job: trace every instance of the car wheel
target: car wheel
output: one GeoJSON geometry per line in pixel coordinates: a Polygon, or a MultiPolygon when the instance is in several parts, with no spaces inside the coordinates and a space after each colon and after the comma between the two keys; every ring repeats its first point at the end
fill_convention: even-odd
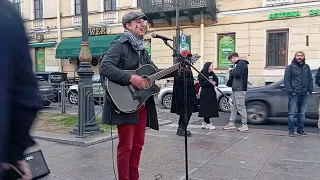
{"type": "Polygon", "coordinates": [[[268,118],[268,108],[266,104],[265,103],[256,101],[257,102],[252,102],[248,103],[247,108],[247,118],[249,123],[252,124],[257,124],[257,125],[261,124],[265,124],[268,118]]]}
{"type": "Polygon", "coordinates": [[[51,102],[52,101],[46,100],[43,101],[43,106],[50,106],[51,102]]]}
{"type": "Polygon", "coordinates": [[[78,102],[78,92],[74,91],[70,91],[72,92],[69,92],[68,97],[69,103],[72,104],[77,104],[78,102]]]}
{"type": "Polygon", "coordinates": [[[218,104],[219,104],[219,107],[221,111],[226,112],[230,112],[230,106],[229,101],[227,97],[223,96],[224,97],[221,97],[218,104]]]}
{"type": "Polygon", "coordinates": [[[166,109],[170,109],[171,108],[172,98],[172,94],[169,94],[165,95],[162,99],[162,104],[166,109]]]}

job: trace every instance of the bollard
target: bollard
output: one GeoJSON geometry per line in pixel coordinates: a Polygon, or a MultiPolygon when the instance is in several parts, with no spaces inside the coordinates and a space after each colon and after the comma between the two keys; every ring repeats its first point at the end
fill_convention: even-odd
{"type": "Polygon", "coordinates": [[[77,138],[81,138],[85,137],[84,134],[85,119],[86,113],[85,114],[86,106],[85,108],[86,101],[85,88],[85,84],[81,82],[81,83],[78,84],[78,117],[78,133],[77,138]]]}
{"type": "Polygon", "coordinates": [[[66,84],[65,82],[61,82],[61,113],[66,113],[66,98],[65,100],[66,96],[66,84]]]}

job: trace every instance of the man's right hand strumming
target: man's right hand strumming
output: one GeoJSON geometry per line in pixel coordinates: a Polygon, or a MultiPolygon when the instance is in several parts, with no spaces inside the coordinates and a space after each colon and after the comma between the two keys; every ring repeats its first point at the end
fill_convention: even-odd
{"type": "Polygon", "coordinates": [[[133,76],[132,74],[130,80],[131,84],[132,84],[136,87],[140,89],[144,88],[144,82],[145,82],[143,78],[141,76],[133,74],[133,76]]]}

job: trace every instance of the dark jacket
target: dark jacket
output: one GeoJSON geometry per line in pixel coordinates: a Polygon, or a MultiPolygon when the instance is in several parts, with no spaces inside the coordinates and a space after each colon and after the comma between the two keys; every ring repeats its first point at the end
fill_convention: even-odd
{"type": "MultiPolygon", "coordinates": [[[[215,117],[219,117],[218,107],[218,103],[215,89],[213,85],[202,76],[199,73],[198,78],[201,88],[200,96],[200,100],[199,117],[210,118],[215,117]]],[[[218,86],[218,78],[215,74],[214,72],[209,73],[208,70],[209,68],[212,63],[210,62],[206,62],[201,72],[204,76],[208,78],[212,77],[212,80],[216,82],[216,86],[218,86]]]]}
{"type": "Polygon", "coordinates": [[[227,86],[232,87],[232,91],[247,91],[248,73],[248,66],[249,62],[247,60],[243,59],[239,59],[236,63],[236,67],[232,70],[230,71],[230,75],[229,79],[227,83],[227,86]]]}
{"type": "Polygon", "coordinates": [[[307,93],[311,94],[313,90],[313,81],[312,74],[310,68],[305,62],[306,61],[302,61],[302,63],[299,63],[294,59],[291,64],[286,67],[284,78],[284,83],[286,91],[289,95],[294,95],[292,94],[296,93],[300,95],[306,95],[307,93]]]}
{"type": "Polygon", "coordinates": [[[11,163],[24,159],[24,151],[35,143],[34,142],[29,133],[37,113],[42,105],[42,101],[35,76],[32,70],[32,60],[29,52],[28,41],[23,22],[21,16],[8,1],[4,1],[0,0],[0,38],[2,42],[0,46],[1,61],[0,72],[1,81],[0,79],[0,116],[0,163],[5,161],[11,163]]]}
{"type": "MultiPolygon", "coordinates": [[[[171,109],[171,113],[175,113],[178,115],[184,115],[185,110],[184,109],[185,105],[184,100],[185,96],[183,95],[185,94],[184,87],[184,72],[181,68],[181,70],[177,71],[174,78],[173,90],[172,101],[171,109]]],[[[197,111],[196,100],[196,96],[194,82],[193,74],[190,68],[187,67],[187,105],[187,114],[191,116],[192,113],[197,111]]]]}
{"type": "Polygon", "coordinates": [[[320,87],[320,68],[319,68],[316,74],[315,79],[316,84],[320,87]]]}
{"type": "MultiPolygon", "coordinates": [[[[139,68],[139,61],[140,59],[142,64],[150,64],[154,65],[149,58],[147,51],[145,49],[141,55],[141,60],[138,54],[133,48],[127,37],[123,35],[119,39],[112,42],[109,49],[105,54],[100,65],[100,75],[105,77],[118,84],[123,85],[129,85],[131,76],[128,72],[122,70],[134,70],[139,68]]],[[[127,124],[138,124],[138,112],[128,114],[126,113],[117,113],[115,107],[110,103],[110,99],[106,94],[105,99],[105,104],[104,106],[102,120],[104,124],[114,125],[127,124]]],[[[147,115],[147,127],[157,130],[159,130],[158,119],[153,96],[146,101],[147,115]]]]}

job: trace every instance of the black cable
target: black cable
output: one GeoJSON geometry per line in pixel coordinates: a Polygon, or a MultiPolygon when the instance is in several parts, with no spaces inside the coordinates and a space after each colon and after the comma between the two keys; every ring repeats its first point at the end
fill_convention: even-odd
{"type": "Polygon", "coordinates": [[[188,79],[187,78],[187,67],[189,71],[189,67],[185,62],[185,57],[182,57],[182,64],[184,72],[184,78],[183,76],[184,84],[184,126],[185,130],[184,128],[185,135],[184,133],[185,143],[185,167],[186,179],[188,180],[188,150],[187,146],[188,142],[187,137],[187,130],[188,120],[188,116],[187,109],[188,111],[187,102],[188,98],[187,93],[188,93],[187,84],[188,79]]]}

